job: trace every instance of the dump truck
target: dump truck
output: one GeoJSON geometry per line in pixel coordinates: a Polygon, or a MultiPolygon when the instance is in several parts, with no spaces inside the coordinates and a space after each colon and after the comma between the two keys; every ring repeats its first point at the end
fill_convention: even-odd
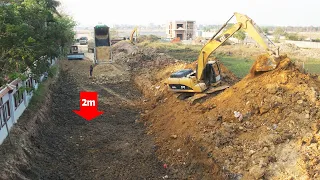
{"type": "Polygon", "coordinates": [[[110,42],[109,31],[109,27],[105,25],[98,25],[94,27],[94,46],[95,44],[94,51],[94,59],[95,63],[103,63],[110,62],[112,61],[111,40],[110,42]]]}
{"type": "Polygon", "coordinates": [[[95,44],[94,40],[92,39],[91,38],[88,42],[88,52],[91,53],[89,52],[93,53],[94,52],[95,44]]]}
{"type": "Polygon", "coordinates": [[[69,54],[67,56],[68,60],[80,60],[84,59],[84,53],[79,53],[79,49],[77,45],[72,45],[70,48],[69,54]]]}

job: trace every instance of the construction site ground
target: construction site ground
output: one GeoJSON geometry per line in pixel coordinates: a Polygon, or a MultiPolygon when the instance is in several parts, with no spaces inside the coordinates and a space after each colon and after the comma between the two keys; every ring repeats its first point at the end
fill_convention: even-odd
{"type": "Polygon", "coordinates": [[[316,75],[304,74],[289,58],[283,59],[277,69],[254,77],[247,76],[240,80],[222,64],[222,77],[225,83],[232,86],[223,92],[207,97],[201,101],[193,102],[177,99],[177,94],[168,91],[165,82],[172,72],[188,67],[195,67],[195,63],[187,64],[153,48],[134,45],[127,42],[119,42],[113,46],[113,63],[101,64],[94,67],[93,78],[89,78],[89,67],[92,62],[88,59],[81,61],[60,60],[59,65],[59,76],[46,82],[47,93],[42,104],[35,110],[30,109],[20,118],[19,122],[13,129],[10,137],[12,146],[8,138],[0,148],[0,166],[4,168],[0,173],[0,179],[320,179],[320,103],[319,98],[320,78],[316,75]],[[95,91],[99,93],[99,110],[104,111],[103,115],[89,122],[77,116],[71,111],[79,108],[79,91],[95,91]]]}

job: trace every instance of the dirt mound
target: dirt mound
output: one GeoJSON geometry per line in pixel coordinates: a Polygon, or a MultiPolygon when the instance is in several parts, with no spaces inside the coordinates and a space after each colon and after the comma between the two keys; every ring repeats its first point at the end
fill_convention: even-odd
{"type": "MultiPolygon", "coordinates": [[[[254,78],[247,77],[217,96],[209,99],[203,103],[192,106],[185,101],[177,100],[176,95],[168,92],[162,84],[144,83],[149,85],[141,87],[148,96],[148,100],[152,105],[145,113],[143,118],[149,126],[149,133],[155,135],[157,144],[160,148],[157,152],[160,158],[173,166],[177,164],[184,165],[188,168],[197,168],[202,170],[195,173],[195,177],[221,177],[221,172],[225,177],[232,178],[255,179],[263,178],[270,179],[283,179],[289,177],[314,179],[319,177],[320,136],[319,132],[320,128],[319,93],[320,83],[308,75],[301,73],[289,59],[284,59],[276,70],[264,73],[254,78]]],[[[159,74],[165,74],[161,70],[159,74]]]]}
{"type": "Polygon", "coordinates": [[[169,56],[163,53],[159,53],[153,48],[140,48],[137,46],[125,41],[122,41],[114,45],[113,50],[114,55],[113,60],[119,64],[126,66],[131,70],[139,70],[142,68],[157,68],[165,66],[176,62],[176,60],[175,60],[169,56]]]}
{"type": "Polygon", "coordinates": [[[126,82],[130,81],[131,74],[129,71],[129,67],[123,64],[100,64],[94,67],[94,75],[92,79],[94,84],[103,84],[107,82],[109,83],[122,82],[126,82]]]}
{"type": "Polygon", "coordinates": [[[112,46],[112,50],[117,53],[123,52],[127,54],[129,54],[136,53],[138,50],[138,48],[134,45],[129,42],[125,41],[121,41],[117,43],[112,46]]]}
{"type": "Polygon", "coordinates": [[[281,47],[281,51],[289,52],[293,51],[300,50],[300,48],[294,44],[290,43],[285,43],[287,44],[282,44],[281,47]]]}

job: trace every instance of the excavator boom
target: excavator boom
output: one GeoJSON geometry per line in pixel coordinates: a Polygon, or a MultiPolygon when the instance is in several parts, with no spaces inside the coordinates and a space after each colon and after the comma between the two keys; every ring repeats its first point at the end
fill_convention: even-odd
{"type": "Polygon", "coordinates": [[[133,43],[134,34],[137,33],[137,27],[135,27],[131,33],[130,38],[130,43],[133,43]]]}
{"type": "MultiPolygon", "coordinates": [[[[278,55],[279,54],[275,52],[271,50],[270,50],[267,44],[262,37],[257,29],[254,25],[254,22],[248,16],[238,13],[233,13],[237,20],[237,23],[235,24],[230,28],[218,36],[216,37],[214,36],[201,50],[197,60],[198,64],[197,69],[197,80],[202,80],[203,78],[203,71],[208,61],[208,57],[219,47],[235,33],[240,30],[243,30],[263,48],[265,49],[270,57],[274,55],[278,55]]],[[[259,64],[259,71],[268,71],[273,69],[276,67],[277,63],[274,59],[276,58],[269,58],[264,62],[259,64]]],[[[218,34],[222,29],[221,29],[216,33],[218,34]]],[[[232,17],[227,21],[228,22],[232,17]]]]}
{"type": "Polygon", "coordinates": [[[197,69],[197,79],[200,80],[203,78],[203,70],[208,62],[208,59],[211,54],[219,47],[236,32],[241,28],[241,24],[238,23],[234,25],[229,29],[217,37],[213,39],[212,39],[202,48],[197,60],[198,64],[197,69]]]}

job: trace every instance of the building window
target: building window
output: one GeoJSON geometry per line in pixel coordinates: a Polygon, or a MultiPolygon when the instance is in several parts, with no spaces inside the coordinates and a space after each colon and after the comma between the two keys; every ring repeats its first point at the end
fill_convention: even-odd
{"type": "Polygon", "coordinates": [[[24,96],[23,95],[23,91],[21,91],[18,87],[18,85],[16,86],[17,90],[14,94],[13,97],[14,95],[15,108],[17,108],[23,101],[24,96]]]}
{"type": "MultiPolygon", "coordinates": [[[[5,125],[10,118],[10,108],[9,101],[7,101],[7,102],[1,105],[0,108],[1,119],[0,120],[1,120],[0,125],[1,129],[4,125],[5,127],[5,125]]],[[[2,103],[2,100],[1,101],[2,103]]]]}
{"type": "Polygon", "coordinates": [[[181,27],[182,28],[183,28],[183,24],[177,24],[177,29],[181,27]]]}
{"type": "Polygon", "coordinates": [[[34,79],[30,78],[26,81],[26,87],[27,93],[28,93],[32,92],[33,88],[32,81],[34,79]]]}

